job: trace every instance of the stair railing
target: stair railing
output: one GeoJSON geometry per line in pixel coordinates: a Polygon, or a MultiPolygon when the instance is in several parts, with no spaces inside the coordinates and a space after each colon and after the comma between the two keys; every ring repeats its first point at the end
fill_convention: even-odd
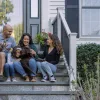
{"type": "Polygon", "coordinates": [[[58,36],[63,46],[64,51],[64,55],[63,56],[64,60],[68,73],[70,80],[70,88],[71,90],[75,90],[74,85],[73,87],[73,82],[76,82],[76,37],[77,33],[72,33],[70,29],[66,20],[62,11],[63,11],[62,8],[57,8],[57,16],[53,19],[55,20],[51,21],[51,25],[49,26],[53,26],[49,28],[53,30],[50,31],[54,33],[53,34],[59,35],[58,36]]]}

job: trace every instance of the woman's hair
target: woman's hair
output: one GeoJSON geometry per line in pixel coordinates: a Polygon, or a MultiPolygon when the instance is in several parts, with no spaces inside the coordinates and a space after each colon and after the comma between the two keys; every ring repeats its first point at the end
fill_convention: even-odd
{"type": "Polygon", "coordinates": [[[28,33],[24,33],[21,37],[21,38],[18,45],[20,45],[22,48],[24,46],[23,42],[24,36],[28,36],[29,38],[29,44],[33,44],[32,38],[30,34],[28,33]]]}
{"type": "Polygon", "coordinates": [[[53,46],[57,49],[58,54],[60,54],[60,56],[63,52],[63,49],[61,43],[59,39],[56,35],[49,33],[48,35],[53,42],[53,46]]]}
{"type": "Polygon", "coordinates": [[[16,55],[16,51],[19,50],[21,51],[22,50],[20,46],[15,46],[12,51],[11,54],[11,55],[13,58],[17,58],[16,55]]]}

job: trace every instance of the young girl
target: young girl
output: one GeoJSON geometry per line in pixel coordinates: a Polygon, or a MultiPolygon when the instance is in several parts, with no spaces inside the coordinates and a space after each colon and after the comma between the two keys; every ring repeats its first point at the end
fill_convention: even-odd
{"type": "Polygon", "coordinates": [[[55,73],[57,68],[56,65],[59,61],[60,56],[63,52],[62,46],[57,36],[52,34],[49,34],[48,38],[47,43],[48,46],[46,47],[43,55],[45,59],[45,61],[41,62],[37,62],[37,65],[39,70],[42,74],[43,78],[41,81],[43,82],[47,81],[48,77],[51,82],[55,82],[56,80],[54,76],[54,72],[55,73]]]}
{"type": "Polygon", "coordinates": [[[16,82],[15,74],[14,65],[13,63],[17,61],[20,61],[20,57],[21,49],[19,46],[15,46],[12,51],[12,53],[9,53],[7,58],[7,62],[4,66],[4,68],[7,79],[6,81],[8,82],[12,82],[10,81],[16,82]]]}

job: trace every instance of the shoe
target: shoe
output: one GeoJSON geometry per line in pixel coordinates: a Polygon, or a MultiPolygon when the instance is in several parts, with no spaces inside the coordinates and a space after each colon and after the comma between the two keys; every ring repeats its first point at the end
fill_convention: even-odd
{"type": "Polygon", "coordinates": [[[28,76],[25,76],[25,81],[28,82],[30,81],[28,76]]]}
{"type": "Polygon", "coordinates": [[[3,75],[0,75],[0,82],[4,82],[6,80],[3,75]]]}
{"type": "Polygon", "coordinates": [[[12,78],[12,82],[17,82],[16,78],[12,78]]]}
{"type": "Polygon", "coordinates": [[[6,82],[11,82],[11,79],[9,78],[7,78],[6,82]]]}
{"type": "Polygon", "coordinates": [[[42,82],[46,82],[48,78],[47,76],[44,76],[42,80],[40,81],[42,82]]]}
{"type": "Polygon", "coordinates": [[[56,82],[56,80],[54,76],[51,76],[50,78],[50,82],[56,82]]]}
{"type": "Polygon", "coordinates": [[[36,82],[36,77],[32,77],[31,82],[36,82]]]}

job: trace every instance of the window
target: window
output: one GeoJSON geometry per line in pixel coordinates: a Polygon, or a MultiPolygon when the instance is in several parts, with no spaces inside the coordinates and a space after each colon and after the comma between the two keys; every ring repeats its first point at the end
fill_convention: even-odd
{"type": "Polygon", "coordinates": [[[91,36],[95,37],[93,36],[97,37],[95,36],[100,36],[100,0],[81,0],[81,36],[84,36],[82,37],[86,36],[93,37],[91,36]]]}
{"type": "Polygon", "coordinates": [[[31,17],[38,17],[38,0],[31,0],[31,17]]]}

